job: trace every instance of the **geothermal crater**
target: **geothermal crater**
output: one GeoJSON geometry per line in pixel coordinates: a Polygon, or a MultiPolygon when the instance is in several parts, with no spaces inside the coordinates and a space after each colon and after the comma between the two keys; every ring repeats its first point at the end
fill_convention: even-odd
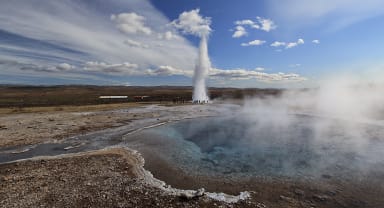
{"type": "MultiPolygon", "coordinates": [[[[299,179],[311,179],[315,180],[323,178],[346,179],[364,177],[366,173],[372,170],[384,173],[383,162],[379,159],[384,156],[384,140],[379,136],[384,134],[383,128],[379,124],[351,123],[342,120],[305,115],[290,115],[276,116],[276,118],[240,114],[221,117],[202,118],[187,120],[150,129],[125,138],[129,146],[142,152],[148,164],[146,168],[155,173],[155,177],[161,177],[162,173],[151,163],[157,163],[161,158],[179,171],[195,177],[198,182],[202,177],[219,179],[221,181],[242,181],[254,178],[273,178],[278,179],[285,178],[294,180],[299,179]],[[151,161],[154,154],[156,159],[151,161]]],[[[168,178],[162,178],[166,183],[168,178]]],[[[173,176],[169,176],[170,181],[173,176]]]]}

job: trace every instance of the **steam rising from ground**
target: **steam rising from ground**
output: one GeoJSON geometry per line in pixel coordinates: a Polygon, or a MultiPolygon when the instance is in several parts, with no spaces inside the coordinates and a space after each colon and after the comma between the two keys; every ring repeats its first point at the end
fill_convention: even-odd
{"type": "Polygon", "coordinates": [[[278,97],[272,97],[265,99],[248,100],[246,109],[250,107],[253,104],[257,104],[258,108],[273,108],[273,111],[279,110],[283,110],[287,113],[308,113],[323,117],[330,117],[342,119],[346,122],[375,122],[384,118],[384,83],[376,82],[368,82],[353,78],[333,79],[323,82],[321,86],[317,89],[299,90],[288,90],[278,97]]]}
{"type": "Polygon", "coordinates": [[[206,88],[206,78],[208,74],[208,72],[211,66],[208,54],[207,40],[207,36],[202,36],[201,39],[199,49],[199,58],[195,69],[194,76],[194,80],[193,87],[194,85],[193,97],[193,101],[208,101],[209,99],[206,88]]]}
{"type": "Polygon", "coordinates": [[[211,23],[210,19],[202,17],[199,13],[199,9],[195,9],[188,12],[184,12],[180,14],[178,19],[173,21],[172,24],[175,27],[181,30],[183,33],[195,35],[201,38],[200,43],[199,50],[199,54],[197,62],[194,73],[193,83],[194,87],[193,96],[193,101],[198,101],[205,102],[209,100],[207,93],[206,84],[206,78],[208,74],[209,70],[211,66],[208,54],[208,37],[211,31],[210,25],[211,23]]]}
{"type": "Polygon", "coordinates": [[[324,177],[344,180],[358,179],[372,177],[376,178],[384,174],[384,86],[379,83],[370,84],[356,79],[338,79],[325,82],[319,89],[303,90],[287,90],[279,96],[246,99],[244,106],[225,104],[201,106],[196,107],[217,111],[220,116],[186,120],[150,129],[145,132],[135,140],[148,144],[161,142],[161,148],[150,148],[146,151],[154,152],[182,170],[192,175],[234,180],[245,180],[249,178],[261,176],[274,177],[304,178],[315,179],[324,177]]]}
{"type": "MultiPolygon", "coordinates": [[[[313,139],[309,142],[303,141],[302,145],[309,145],[319,155],[323,156],[325,160],[317,161],[316,167],[326,167],[332,164],[334,165],[346,162],[345,158],[347,154],[357,160],[365,161],[358,164],[362,171],[379,163],[383,164],[384,152],[384,85],[381,83],[369,83],[358,79],[348,78],[343,79],[333,79],[323,83],[319,89],[307,90],[287,91],[278,97],[270,97],[262,99],[251,99],[247,100],[243,109],[242,116],[245,121],[252,124],[247,133],[254,135],[255,140],[260,137],[266,136],[277,135],[279,142],[284,143],[288,140],[294,137],[302,137],[302,133],[295,135],[288,135],[298,131],[292,130],[299,128],[298,117],[291,115],[300,115],[306,117],[315,118],[303,124],[306,127],[300,132],[306,132],[308,138],[313,139]],[[268,131],[268,135],[259,135],[268,131]],[[331,155],[333,150],[336,155],[331,155]]],[[[247,141],[251,144],[256,144],[259,142],[253,141],[247,141]]],[[[352,163],[343,165],[353,165],[352,163]]]]}
{"type": "MultiPolygon", "coordinates": [[[[384,85],[368,83],[355,79],[345,79],[325,81],[320,88],[308,90],[287,90],[279,96],[246,99],[244,106],[238,110],[229,109],[221,113],[228,116],[178,124],[173,129],[177,138],[182,138],[198,147],[199,151],[194,148],[186,149],[191,144],[185,143],[177,155],[187,155],[185,161],[177,163],[188,165],[184,168],[192,172],[196,171],[214,175],[232,175],[241,177],[260,175],[274,176],[317,177],[324,175],[329,175],[337,177],[361,177],[373,170],[384,173],[384,85]],[[190,156],[188,152],[194,152],[190,156]]],[[[171,130],[163,130],[169,134],[171,130]]]]}

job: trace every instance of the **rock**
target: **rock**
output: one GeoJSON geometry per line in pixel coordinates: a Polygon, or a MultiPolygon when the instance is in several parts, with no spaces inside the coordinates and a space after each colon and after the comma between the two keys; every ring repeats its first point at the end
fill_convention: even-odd
{"type": "Polygon", "coordinates": [[[294,199],[292,198],[281,195],[280,194],[280,199],[287,202],[292,203],[294,202],[294,199]]]}
{"type": "Polygon", "coordinates": [[[240,192],[240,194],[236,196],[230,195],[223,193],[211,193],[209,192],[205,193],[206,196],[211,199],[227,203],[236,203],[240,201],[244,201],[250,198],[251,196],[249,192],[245,191],[244,192],[240,192]]]}
{"type": "Polygon", "coordinates": [[[62,149],[65,149],[63,150],[67,150],[65,151],[75,148],[73,146],[69,146],[62,149]]]}
{"type": "Polygon", "coordinates": [[[335,191],[327,191],[326,194],[330,196],[334,196],[338,193],[335,191]]]}
{"type": "Polygon", "coordinates": [[[329,200],[329,197],[325,195],[313,195],[313,199],[315,199],[317,201],[322,201],[323,202],[327,200],[328,198],[329,200]]]}
{"type": "Polygon", "coordinates": [[[304,193],[304,191],[299,189],[295,189],[294,192],[297,196],[304,196],[305,191],[304,193]]]}
{"type": "Polygon", "coordinates": [[[204,195],[205,191],[205,189],[203,188],[196,190],[187,190],[180,193],[179,196],[180,198],[189,200],[192,199],[200,197],[204,195]]]}
{"type": "Polygon", "coordinates": [[[197,196],[203,196],[205,192],[205,189],[203,188],[199,189],[198,189],[196,193],[197,196]]]}
{"type": "Polygon", "coordinates": [[[257,203],[256,206],[258,208],[266,208],[267,206],[265,204],[261,203],[257,203]]]}
{"type": "Polygon", "coordinates": [[[322,177],[326,179],[331,179],[332,177],[332,176],[327,174],[323,174],[322,177]]]}

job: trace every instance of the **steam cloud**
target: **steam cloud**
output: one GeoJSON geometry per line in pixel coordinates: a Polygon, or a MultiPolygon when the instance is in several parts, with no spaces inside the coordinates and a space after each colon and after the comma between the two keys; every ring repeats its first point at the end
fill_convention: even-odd
{"type": "Polygon", "coordinates": [[[173,21],[172,24],[175,27],[181,30],[183,33],[195,35],[201,38],[200,43],[199,50],[199,54],[197,62],[194,73],[193,82],[194,89],[192,97],[193,101],[200,101],[204,102],[210,100],[207,94],[206,83],[206,78],[211,67],[211,65],[208,54],[208,37],[211,31],[210,25],[211,23],[210,19],[202,17],[199,13],[199,9],[195,9],[188,12],[184,12],[180,14],[178,19],[173,21]]]}
{"type": "MultiPolygon", "coordinates": [[[[210,163],[206,166],[196,166],[199,173],[206,171],[209,174],[221,174],[226,175],[228,171],[232,174],[242,177],[257,175],[279,175],[298,177],[322,177],[326,175],[333,177],[347,178],[356,177],[366,177],[370,174],[383,173],[384,157],[384,104],[384,85],[351,78],[337,78],[323,83],[320,88],[308,90],[287,90],[279,96],[246,99],[244,105],[237,114],[230,106],[222,111],[221,116],[227,113],[228,117],[221,117],[203,122],[191,122],[176,135],[183,135],[186,140],[191,141],[201,148],[198,159],[203,158],[210,163]]],[[[192,162],[188,160],[187,164],[191,166],[192,162]]]]}
{"type": "Polygon", "coordinates": [[[193,100],[196,101],[200,100],[201,101],[208,101],[209,99],[208,95],[207,94],[205,80],[207,76],[209,70],[211,66],[208,54],[207,40],[207,36],[202,36],[199,48],[199,59],[196,66],[194,76],[194,83],[193,100]]]}
{"type": "MultiPolygon", "coordinates": [[[[301,143],[297,145],[308,146],[315,154],[318,159],[311,161],[308,157],[306,162],[318,171],[337,166],[341,167],[356,168],[361,172],[366,172],[383,163],[384,154],[381,149],[384,145],[383,135],[384,119],[384,87],[383,82],[370,82],[356,78],[343,78],[331,79],[322,83],[318,89],[298,90],[289,90],[277,97],[269,97],[261,99],[247,99],[243,108],[242,119],[247,126],[247,134],[252,135],[257,138],[263,138],[263,132],[269,137],[273,135],[278,138],[277,142],[285,144],[292,138],[300,138],[301,143]],[[309,120],[303,124],[302,120],[309,120]]],[[[256,140],[251,140],[249,146],[253,143],[258,147],[260,142],[256,140]]],[[[288,170],[290,166],[288,158],[285,163],[288,170]]]]}

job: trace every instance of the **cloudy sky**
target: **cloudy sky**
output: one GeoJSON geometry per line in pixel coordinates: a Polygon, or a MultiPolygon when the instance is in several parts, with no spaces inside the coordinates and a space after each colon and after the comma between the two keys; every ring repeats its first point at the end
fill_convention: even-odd
{"type": "Polygon", "coordinates": [[[180,21],[192,30],[196,25],[209,24],[209,53],[212,64],[208,81],[208,86],[231,87],[303,87],[314,86],[325,77],[352,74],[375,78],[375,72],[384,71],[384,51],[383,46],[384,28],[382,24],[384,17],[384,0],[312,0],[258,0],[229,1],[215,0],[91,0],[0,0],[0,84],[84,84],[107,85],[191,85],[193,72],[198,52],[199,38],[195,35],[180,29],[180,21]]]}

